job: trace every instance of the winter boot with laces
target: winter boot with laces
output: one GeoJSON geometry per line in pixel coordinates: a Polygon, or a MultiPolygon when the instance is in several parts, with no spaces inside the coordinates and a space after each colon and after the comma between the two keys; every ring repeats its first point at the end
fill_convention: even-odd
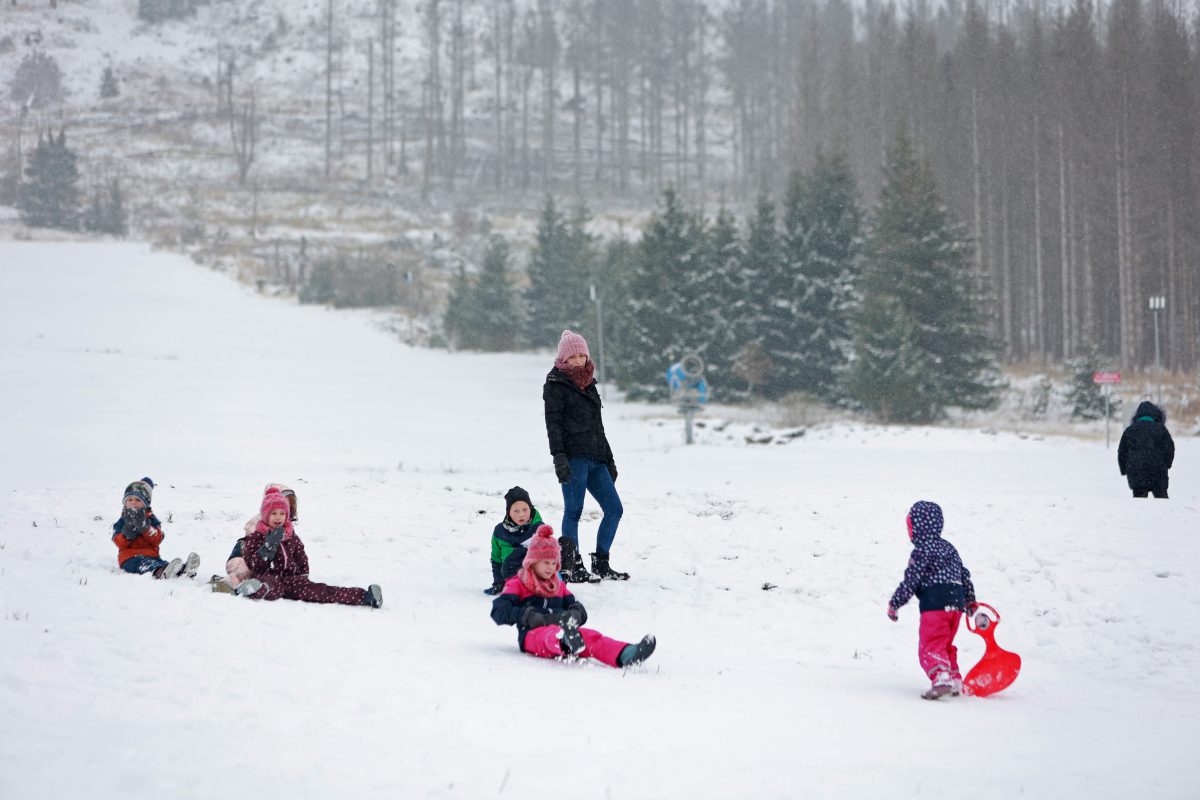
{"type": "Polygon", "coordinates": [[[593,573],[602,579],[615,580],[629,580],[629,574],[612,569],[609,560],[609,553],[596,552],[590,554],[593,573]]]}
{"type": "Polygon", "coordinates": [[[184,561],[178,558],[174,558],[165,566],[158,568],[154,573],[155,578],[164,580],[177,578],[182,574],[184,566],[184,561]]]}

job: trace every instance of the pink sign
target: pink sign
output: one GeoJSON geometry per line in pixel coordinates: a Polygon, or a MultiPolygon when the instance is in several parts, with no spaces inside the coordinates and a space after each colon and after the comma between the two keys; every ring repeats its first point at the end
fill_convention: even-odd
{"type": "Polygon", "coordinates": [[[1093,377],[1093,383],[1098,384],[1115,384],[1121,382],[1121,377],[1119,372],[1094,372],[1093,377]]]}

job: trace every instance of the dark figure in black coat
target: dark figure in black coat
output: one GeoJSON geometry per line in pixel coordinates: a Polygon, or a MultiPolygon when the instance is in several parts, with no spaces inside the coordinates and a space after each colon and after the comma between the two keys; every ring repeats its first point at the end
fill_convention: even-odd
{"type": "Polygon", "coordinates": [[[1157,498],[1164,499],[1168,497],[1168,471],[1172,465],[1174,456],[1174,442],[1165,425],[1166,415],[1159,407],[1148,401],[1143,401],[1138,407],[1132,418],[1131,423],[1124,431],[1118,447],[1118,464],[1121,474],[1126,476],[1134,497],[1147,497],[1150,492],[1157,498]]]}
{"type": "Polygon", "coordinates": [[[594,367],[583,336],[566,329],[560,341],[554,368],[548,374],[543,389],[543,395],[548,442],[556,476],[562,487],[564,502],[564,516],[561,531],[563,578],[569,582],[593,582],[599,579],[625,580],[630,576],[613,568],[610,562],[610,550],[624,509],[615,486],[617,468],[605,432],[602,417],[602,403],[594,377],[594,367]],[[594,576],[585,569],[579,549],[578,529],[586,493],[590,493],[602,507],[603,515],[597,534],[597,549],[591,554],[594,576]]]}

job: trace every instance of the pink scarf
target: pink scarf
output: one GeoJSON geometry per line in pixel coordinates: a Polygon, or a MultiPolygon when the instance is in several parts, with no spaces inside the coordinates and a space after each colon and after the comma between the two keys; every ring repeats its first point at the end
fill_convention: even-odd
{"type": "Polygon", "coordinates": [[[561,586],[561,580],[556,570],[549,579],[541,579],[535,574],[531,566],[524,566],[516,573],[523,586],[534,594],[546,598],[557,597],[561,586]]]}

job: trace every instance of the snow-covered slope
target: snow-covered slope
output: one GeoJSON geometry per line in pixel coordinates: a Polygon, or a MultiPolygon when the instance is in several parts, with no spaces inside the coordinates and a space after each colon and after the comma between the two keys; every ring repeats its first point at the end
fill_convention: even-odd
{"type": "MultiPolygon", "coordinates": [[[[539,397],[546,357],[448,354],[407,348],[379,329],[380,319],[266,299],[180,258],[129,245],[0,243],[0,692],[0,798],[42,797],[601,797],[1193,797],[1200,782],[1196,682],[1200,625],[1200,444],[1180,435],[1170,502],[1132,502],[1103,443],[938,429],[828,425],[784,445],[748,446],[732,427],[702,429],[696,447],[681,446],[679,421],[662,410],[611,401],[606,412],[626,510],[612,560],[634,574],[629,584],[579,587],[595,628],[624,639],[657,633],[660,651],[634,671],[539,661],[516,652],[515,632],[488,619],[488,538],[509,485],[523,484],[551,522],[561,519],[561,502],[546,452],[539,397]],[[200,581],[163,583],[119,573],[107,532],[125,483],[146,473],[159,481],[153,505],[166,524],[165,556],[199,552],[204,576],[217,571],[269,480],[298,488],[302,534],[318,581],[384,585],[383,610],[252,602],[211,594],[200,581]],[[1020,680],[996,698],[925,703],[917,660],[915,603],[892,625],[883,610],[908,557],[903,513],[916,498],[937,499],[983,598],[1005,614],[998,639],[1025,658],[1020,680]]],[[[980,640],[964,631],[958,640],[965,666],[980,656],[980,640]]],[[[590,504],[582,528],[590,545],[597,521],[590,504]]]]}

